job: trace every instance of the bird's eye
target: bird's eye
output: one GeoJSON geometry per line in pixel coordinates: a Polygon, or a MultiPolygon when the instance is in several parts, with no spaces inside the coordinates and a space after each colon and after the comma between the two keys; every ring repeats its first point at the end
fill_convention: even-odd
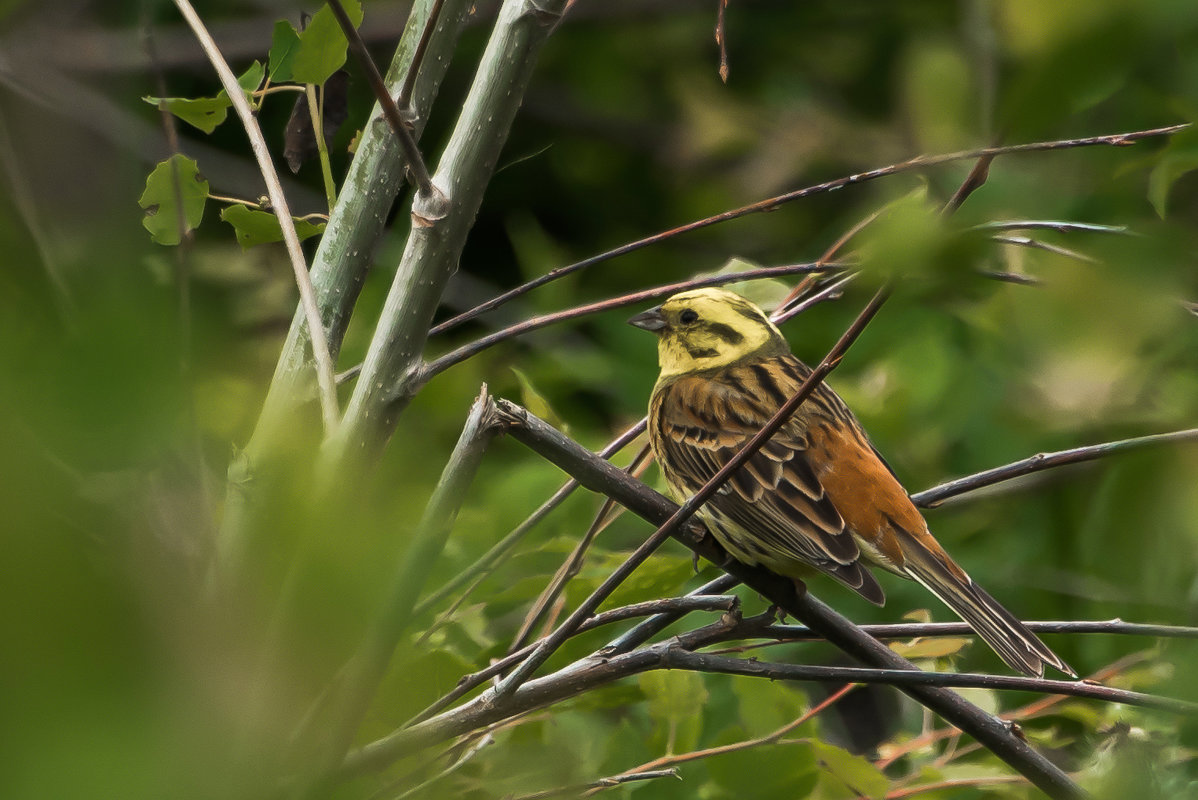
{"type": "Polygon", "coordinates": [[[679,321],[683,324],[691,324],[695,322],[699,319],[698,313],[691,309],[685,309],[679,316],[679,321]]]}

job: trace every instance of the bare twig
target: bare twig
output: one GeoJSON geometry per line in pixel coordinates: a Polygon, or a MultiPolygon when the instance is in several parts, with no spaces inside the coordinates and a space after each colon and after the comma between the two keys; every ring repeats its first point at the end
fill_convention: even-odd
{"type": "Polygon", "coordinates": [[[1022,690],[1090,698],[1153,709],[1186,716],[1198,715],[1198,703],[1097,685],[1082,681],[1044,679],[1021,676],[1003,676],[969,673],[944,673],[902,669],[875,669],[855,667],[835,667],[774,663],[694,652],[678,647],[671,647],[663,655],[666,668],[759,677],[775,680],[790,680],[869,683],[903,686],[919,685],[944,687],[1022,690]]]}
{"type": "Polygon", "coordinates": [[[248,136],[280,227],[299,291],[310,334],[311,347],[317,375],[320,402],[326,435],[334,431],[340,422],[333,363],[308,270],[288,204],[260,127],[236,78],[202,21],[188,0],[173,0],[192,30],[215,70],[248,136]]]}
{"type": "MultiPolygon", "coordinates": [[[[937,741],[960,735],[961,731],[953,727],[935,729],[895,746],[887,747],[884,757],[874,763],[880,769],[886,768],[903,756],[929,746],[937,741]]],[[[1069,699],[1067,695],[1049,695],[1038,699],[1021,707],[1004,712],[999,715],[1001,719],[1012,721],[1026,720],[1045,713],[1050,709],[1069,699]]],[[[1107,680],[1144,661],[1144,654],[1140,653],[1127,656],[1087,677],[1086,681],[1099,682],[1107,680]]]]}
{"type": "MultiPolygon", "coordinates": [[[[508,650],[509,654],[525,645],[534,628],[541,623],[568,583],[580,570],[586,553],[596,537],[616,516],[610,513],[613,507],[617,507],[614,501],[608,498],[604,502],[591,524],[554,575],[550,582],[537,598],[523,620],[508,650]]],[[[647,443],[625,470],[638,477],[646,463],[645,459],[649,452],[647,443]]]]}
{"type": "Polygon", "coordinates": [[[728,79],[729,69],[726,35],[726,11],[729,0],[717,0],[717,19],[714,33],[714,37],[719,49],[719,74],[722,82],[726,84],[728,79]]]}
{"type": "Polygon", "coordinates": [[[572,264],[554,269],[544,275],[501,294],[434,327],[429,334],[439,334],[500,306],[534,289],[572,273],[680,235],[753,214],[771,211],[788,202],[904,172],[957,161],[1011,154],[1066,149],[1091,146],[1127,146],[1146,139],[1172,135],[1188,128],[1189,123],[1100,136],[973,149],[932,156],[919,156],[905,161],[785,193],[688,223],[623,245],[572,264]]]}
{"type": "Polygon", "coordinates": [[[1073,232],[1096,233],[1129,234],[1129,229],[1125,226],[1115,226],[1069,221],[1043,220],[999,220],[979,224],[973,228],[977,230],[1050,230],[1064,233],[1073,232]]]}
{"type": "MultiPolygon", "coordinates": [[[[1198,627],[1194,627],[1127,622],[1120,619],[1107,620],[1059,621],[1023,621],[1028,628],[1037,633],[1080,634],[1107,634],[1145,636],[1165,638],[1198,638],[1198,627]]],[[[936,623],[896,623],[859,625],[862,630],[879,639],[902,639],[947,636],[967,636],[975,633],[965,622],[940,622],[936,623]]],[[[762,634],[777,638],[781,641],[806,641],[822,639],[819,635],[804,626],[776,624],[763,629],[762,634]]]]}
{"type": "Polygon", "coordinates": [[[554,789],[518,796],[513,800],[547,800],[551,798],[567,796],[574,797],[587,797],[599,791],[612,788],[626,783],[668,777],[679,778],[677,771],[673,769],[657,769],[632,772],[628,772],[577,785],[561,787],[554,789]]]}
{"type": "MultiPolygon", "coordinates": [[[[626,653],[639,646],[670,625],[682,618],[684,612],[676,611],[665,611],[649,618],[620,635],[599,651],[603,655],[626,653]]],[[[723,572],[715,579],[692,591],[688,596],[701,596],[724,593],[740,583],[736,577],[723,572]]]]}
{"type": "MultiPolygon", "coordinates": [[[[351,50],[358,61],[385,116],[399,142],[409,169],[420,193],[428,198],[436,197],[439,193],[433,185],[431,176],[413,136],[410,123],[406,117],[410,116],[399,109],[389,92],[383,78],[368,51],[357,29],[345,11],[339,0],[327,0],[328,6],[333,13],[342,29],[351,50]]],[[[436,13],[440,8],[435,6],[420,40],[425,43],[425,38],[436,23],[436,13]]],[[[410,74],[419,67],[414,57],[410,74]]]]}
{"type": "Polygon", "coordinates": [[[417,77],[426,56],[431,39],[439,20],[444,0],[434,0],[423,30],[414,52],[406,75],[394,104],[412,113],[411,103],[417,77]]]}
{"type": "MultiPolygon", "coordinates": [[[[738,597],[715,594],[721,586],[735,585],[735,579],[728,581],[729,576],[723,575],[720,581],[714,581],[682,597],[653,600],[622,607],[597,614],[583,622],[574,633],[578,635],[611,624],[643,616],[651,617],[645,622],[668,620],[657,631],[686,614],[698,610],[730,612],[738,607],[738,597]]],[[[445,708],[454,701],[493,677],[501,674],[532,652],[539,642],[534,642],[479,671],[462,677],[455,688],[423,710],[402,727],[408,727],[423,721],[445,708]]],[[[608,647],[600,652],[608,653],[608,647]]]]}
{"type": "Polygon", "coordinates": [[[911,496],[912,501],[918,506],[926,508],[937,507],[950,498],[1023,475],[1068,464],[1084,462],[1123,452],[1159,445],[1198,440],[1198,428],[1109,442],[1050,453],[1041,453],[1015,462],[951,481],[911,496]]]}
{"type": "MultiPolygon", "coordinates": [[[[475,579],[496,568],[529,531],[577,489],[579,484],[572,479],[563,484],[551,497],[515,528],[492,547],[475,562],[419,603],[413,613],[418,616],[426,612],[475,579]]],[[[597,454],[602,458],[610,458],[643,433],[646,420],[641,421],[619,435],[597,454]]]]}
{"type": "Polygon", "coordinates": [[[500,700],[510,696],[566,639],[583,619],[591,614],[603,600],[668,538],[678,531],[719,488],[782,427],[825,377],[838,366],[845,353],[889,297],[890,288],[884,287],[878,291],[828,353],[806,378],[796,391],[758,432],[747,442],[692,496],[664,523],[622,564],[524,661],[495,690],[496,698],[500,700]]]}
{"type": "Polygon", "coordinates": [[[951,789],[1009,784],[1027,783],[1027,779],[1020,776],[990,776],[986,777],[949,779],[894,789],[885,795],[885,800],[899,800],[920,794],[951,789]]]}
{"type": "MultiPolygon", "coordinates": [[[[634,773],[646,769],[658,768],[691,762],[741,751],[777,742],[789,732],[799,727],[821,712],[840,700],[858,686],[851,683],[842,687],[792,721],[763,736],[729,744],[684,753],[667,755],[647,762],[629,771],[634,773]]],[[[582,797],[590,797],[595,791],[585,793],[582,797]]]]}
{"type": "Polygon", "coordinates": [[[532,318],[492,333],[460,347],[428,363],[422,371],[423,377],[427,379],[505,340],[567,320],[637,304],[671,295],[680,291],[708,286],[714,286],[741,281],[785,275],[831,271],[840,265],[808,263],[762,268],[699,278],[660,286],[532,318]]]}
{"type": "Polygon", "coordinates": [[[1097,259],[1074,250],[1045,242],[1025,236],[996,235],[992,237],[995,242],[1034,249],[1038,249],[1075,260],[1090,263],[1097,263],[1097,259]]]}
{"type": "Polygon", "coordinates": [[[955,193],[947,202],[941,211],[946,217],[956,212],[969,196],[983,185],[988,178],[990,166],[996,156],[996,153],[987,153],[979,156],[975,164],[955,193]]]}

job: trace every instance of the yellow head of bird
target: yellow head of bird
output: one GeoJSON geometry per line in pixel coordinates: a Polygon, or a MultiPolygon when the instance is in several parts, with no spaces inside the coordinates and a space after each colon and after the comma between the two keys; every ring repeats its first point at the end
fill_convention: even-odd
{"type": "Polygon", "coordinates": [[[675,294],[660,305],[631,318],[629,324],[655,333],[659,339],[659,362],[662,378],[723,367],[754,354],[765,355],[789,351],[785,339],[760,308],[737,294],[718,288],[703,288],[675,294]]]}

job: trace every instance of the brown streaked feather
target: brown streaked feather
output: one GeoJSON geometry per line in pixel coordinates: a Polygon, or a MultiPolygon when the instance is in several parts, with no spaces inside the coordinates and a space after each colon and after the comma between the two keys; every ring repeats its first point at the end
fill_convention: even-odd
{"type": "MultiPolygon", "coordinates": [[[[752,530],[757,540],[733,553],[752,563],[764,563],[779,571],[793,573],[801,566],[814,567],[831,575],[876,603],[885,597],[872,575],[857,563],[860,551],[805,457],[806,439],[800,433],[782,431],[730,478],[729,491],[710,500],[708,505],[733,525],[752,530]]],[[[748,368],[733,368],[713,382],[710,376],[684,376],[658,388],[652,403],[650,431],[668,482],[680,497],[697,491],[757,432],[773,412],[769,399],[765,405],[739,388],[760,383],[761,377],[748,368]]],[[[721,541],[734,538],[725,531],[721,541]]]]}

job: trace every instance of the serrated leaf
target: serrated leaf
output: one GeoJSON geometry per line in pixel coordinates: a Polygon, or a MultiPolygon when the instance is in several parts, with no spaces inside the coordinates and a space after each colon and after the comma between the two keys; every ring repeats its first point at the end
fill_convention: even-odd
{"type": "Polygon", "coordinates": [[[277,20],[272,33],[272,39],[268,59],[270,80],[274,83],[292,81],[292,65],[294,58],[300,47],[300,35],[291,24],[284,20],[277,20]]]}
{"type": "Polygon", "coordinates": [[[147,178],[145,190],[139,199],[139,204],[146,212],[143,223],[155,242],[164,245],[178,245],[184,235],[199,225],[209,193],[209,184],[200,174],[195,160],[177,154],[157,165],[147,178]],[[183,224],[180,230],[180,216],[183,224]]]}
{"type": "MultiPolygon", "coordinates": [[[[325,5],[313,16],[304,31],[299,34],[299,46],[291,62],[292,81],[322,85],[333,73],[344,65],[346,58],[347,41],[331,10],[325,5]]],[[[343,0],[343,5],[354,26],[361,24],[362,12],[360,3],[356,0],[343,0]]]]}
{"type": "MultiPolygon", "coordinates": [[[[234,204],[221,210],[221,219],[234,227],[238,241],[244,249],[261,244],[282,241],[282,232],[275,214],[249,208],[243,204],[234,204]]],[[[297,217],[294,221],[298,238],[302,240],[321,233],[325,227],[325,223],[315,224],[297,217]]]]}
{"type": "Polygon", "coordinates": [[[877,767],[863,757],[854,755],[838,747],[817,741],[812,743],[816,758],[825,770],[857,794],[876,800],[882,800],[889,791],[890,781],[877,767]]]}

